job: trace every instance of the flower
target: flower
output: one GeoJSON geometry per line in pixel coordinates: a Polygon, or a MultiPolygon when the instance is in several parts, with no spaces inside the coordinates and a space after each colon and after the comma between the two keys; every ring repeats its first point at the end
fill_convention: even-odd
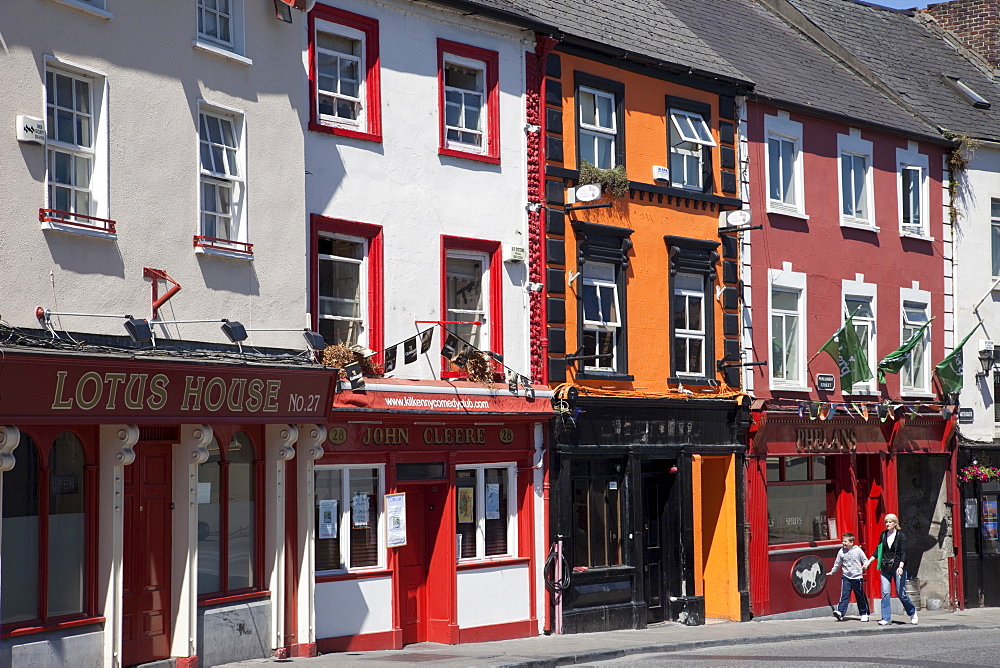
{"type": "Polygon", "coordinates": [[[995,467],[974,465],[959,468],[958,481],[962,482],[1000,480],[1000,469],[995,467]]]}

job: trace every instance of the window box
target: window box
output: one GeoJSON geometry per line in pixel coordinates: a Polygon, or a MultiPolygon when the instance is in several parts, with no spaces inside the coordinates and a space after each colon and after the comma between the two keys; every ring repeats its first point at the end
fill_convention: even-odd
{"type": "Polygon", "coordinates": [[[253,260],[253,245],[249,243],[239,242],[221,238],[204,236],[193,236],[193,244],[197,253],[201,253],[248,260],[253,260]]]}
{"type": "Polygon", "coordinates": [[[39,212],[39,219],[42,229],[68,232],[110,239],[117,239],[116,224],[113,220],[69,212],[42,208],[39,212]]]}

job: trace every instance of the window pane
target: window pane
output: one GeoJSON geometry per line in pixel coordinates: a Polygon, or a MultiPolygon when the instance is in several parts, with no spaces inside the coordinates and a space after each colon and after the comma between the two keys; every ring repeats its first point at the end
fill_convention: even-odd
{"type": "Polygon", "coordinates": [[[781,141],[774,138],[768,138],[768,172],[769,198],[773,200],[779,201],[783,200],[783,194],[780,176],[781,172],[781,141]]]}
{"type": "Polygon", "coordinates": [[[608,137],[601,136],[596,138],[596,146],[595,165],[602,169],[608,169],[614,166],[614,160],[612,155],[613,147],[613,140],[608,137]]]}
{"type": "Polygon", "coordinates": [[[481,91],[480,78],[480,71],[448,63],[445,68],[445,86],[474,91],[481,91]]]}
{"type": "Polygon", "coordinates": [[[580,161],[596,165],[596,160],[595,156],[596,152],[596,138],[592,135],[581,132],[580,135],[580,161]]]}
{"type": "MultiPolygon", "coordinates": [[[[828,491],[828,486],[822,483],[816,484],[807,483],[795,485],[772,485],[767,487],[770,544],[778,544],[824,540],[829,539],[828,520],[828,498],[833,496],[828,491]]],[[[830,505],[831,513],[834,508],[830,505]]]]}
{"type": "Polygon", "coordinates": [[[343,568],[340,552],[340,534],[344,510],[341,506],[342,502],[342,469],[316,469],[314,474],[315,484],[315,551],[317,571],[334,570],[343,568]],[[327,518],[321,517],[321,510],[328,510],[332,515],[327,518]]]}
{"type": "Polygon", "coordinates": [[[50,456],[48,549],[48,590],[47,617],[51,618],[84,612],[84,573],[86,538],[84,473],[86,464],[83,445],[72,432],[64,432],[55,440],[50,456]]]}
{"type": "Polygon", "coordinates": [[[508,470],[503,468],[485,469],[485,508],[486,556],[503,555],[508,553],[508,470]]]}
{"type": "Polygon", "coordinates": [[[460,470],[456,472],[457,514],[457,529],[459,558],[474,558],[477,553],[476,541],[477,537],[477,519],[476,496],[477,474],[476,470],[460,470]]]}
{"type": "Polygon", "coordinates": [[[812,479],[816,479],[820,480],[828,478],[827,471],[827,456],[815,456],[811,458],[813,469],[812,479]]]}
{"type": "Polygon", "coordinates": [[[867,186],[866,171],[867,173],[867,159],[863,156],[856,155],[852,157],[853,173],[854,215],[859,218],[867,218],[866,208],[867,200],[866,192],[867,186]]]}
{"type": "Polygon", "coordinates": [[[991,227],[992,266],[992,277],[1000,276],[1000,224],[994,223],[991,227]]]}
{"type": "Polygon", "coordinates": [[[785,457],[785,481],[803,481],[808,479],[808,458],[803,456],[796,457],[785,457]]]}
{"type": "Polygon", "coordinates": [[[351,509],[350,540],[350,568],[377,566],[379,562],[378,539],[379,501],[379,469],[349,469],[349,488],[351,509]]]}
{"type": "Polygon", "coordinates": [[[2,568],[0,572],[0,618],[4,624],[26,621],[38,618],[40,536],[39,531],[39,478],[40,468],[37,450],[30,437],[22,433],[19,444],[14,450],[15,465],[12,470],[3,474],[2,494],[3,500],[2,517],[2,568]]]}
{"type": "Polygon", "coordinates": [[[777,309],[798,312],[798,293],[784,290],[772,290],[772,308],[777,309]]]}
{"type": "Polygon", "coordinates": [[[851,161],[851,156],[847,154],[841,154],[841,161],[842,197],[842,214],[849,216],[854,216],[854,198],[853,173],[851,161]]]}
{"type": "Polygon", "coordinates": [[[590,515],[589,508],[589,482],[585,479],[573,479],[572,484],[573,522],[574,535],[572,544],[573,548],[572,563],[576,566],[592,566],[590,555],[589,519],[590,515]]]}
{"type": "Polygon", "coordinates": [[[781,161],[781,166],[782,190],[784,195],[783,201],[788,204],[795,204],[796,198],[794,183],[794,143],[790,141],[781,141],[781,148],[782,152],[781,161]]]}
{"type": "Polygon", "coordinates": [[[254,574],[256,559],[255,501],[253,468],[254,448],[248,436],[242,432],[238,432],[230,442],[227,454],[228,466],[228,589],[232,591],[255,586],[254,574]]]}
{"type": "Polygon", "coordinates": [[[198,466],[198,577],[197,588],[198,594],[221,592],[222,586],[221,543],[222,539],[221,458],[220,445],[214,437],[208,447],[209,459],[198,466]]]}
{"type": "Polygon", "coordinates": [[[447,284],[447,305],[449,309],[457,309],[477,311],[482,311],[484,307],[483,294],[483,260],[476,258],[453,257],[449,256],[447,260],[446,272],[447,284]]]}
{"type": "Polygon", "coordinates": [[[601,95],[597,97],[597,125],[607,129],[614,129],[615,124],[614,121],[613,98],[601,95]]]}
{"type": "Polygon", "coordinates": [[[360,41],[348,38],[343,36],[320,32],[317,32],[317,44],[319,48],[355,56],[360,55],[360,41]]]}
{"type": "Polygon", "coordinates": [[[780,481],[780,459],[776,457],[768,457],[766,460],[766,480],[769,482],[775,482],[780,481]]]}
{"type": "Polygon", "coordinates": [[[580,116],[581,122],[590,125],[596,125],[596,100],[594,94],[586,91],[581,91],[579,95],[580,105],[580,116]]]}

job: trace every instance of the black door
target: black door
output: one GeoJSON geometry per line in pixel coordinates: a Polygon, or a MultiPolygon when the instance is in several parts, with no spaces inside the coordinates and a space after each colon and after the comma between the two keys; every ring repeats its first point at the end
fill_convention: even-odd
{"type": "Polygon", "coordinates": [[[963,485],[963,526],[965,607],[1000,607],[1000,537],[998,533],[998,504],[1000,500],[1000,481],[969,482],[963,485]]]}
{"type": "Polygon", "coordinates": [[[668,582],[673,567],[669,545],[676,542],[677,537],[672,534],[668,502],[673,476],[670,472],[673,461],[657,460],[643,463],[642,484],[642,527],[644,599],[647,607],[647,624],[665,621],[668,615],[668,602],[670,594],[668,582]]]}

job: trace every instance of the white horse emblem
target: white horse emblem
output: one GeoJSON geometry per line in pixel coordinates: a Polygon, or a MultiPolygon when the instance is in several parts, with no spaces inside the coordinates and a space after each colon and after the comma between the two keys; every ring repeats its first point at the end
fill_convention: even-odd
{"type": "Polygon", "coordinates": [[[820,563],[816,560],[810,567],[800,570],[796,570],[795,574],[799,581],[801,590],[804,594],[808,594],[814,591],[818,587],[817,579],[822,571],[820,563]]]}

